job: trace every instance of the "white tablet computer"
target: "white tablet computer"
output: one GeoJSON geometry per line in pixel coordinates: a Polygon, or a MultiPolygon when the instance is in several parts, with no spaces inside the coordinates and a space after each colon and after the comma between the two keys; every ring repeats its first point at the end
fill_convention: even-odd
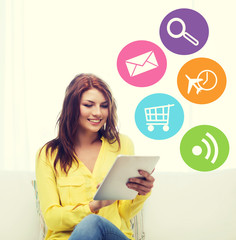
{"type": "Polygon", "coordinates": [[[116,159],[113,165],[101,184],[100,185],[94,197],[94,200],[123,200],[134,199],[138,192],[128,188],[126,184],[129,178],[134,177],[143,177],[139,174],[138,170],[144,170],[150,173],[154,170],[156,164],[160,156],[135,156],[119,155],[116,159]]]}

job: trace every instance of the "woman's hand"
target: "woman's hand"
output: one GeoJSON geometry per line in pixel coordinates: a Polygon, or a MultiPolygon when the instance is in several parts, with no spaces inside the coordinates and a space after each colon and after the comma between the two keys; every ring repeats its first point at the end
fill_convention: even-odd
{"type": "Polygon", "coordinates": [[[132,189],[138,192],[139,195],[145,195],[150,192],[153,187],[154,182],[155,180],[153,176],[147,172],[142,170],[139,170],[139,172],[143,177],[144,178],[138,177],[134,178],[130,178],[127,184],[126,184],[128,188],[132,189]]]}
{"type": "Polygon", "coordinates": [[[110,205],[116,201],[117,200],[94,200],[90,202],[89,205],[91,212],[96,213],[102,208],[107,206],[110,205]]]}
{"type": "MultiPolygon", "coordinates": [[[[109,205],[110,205],[116,201],[117,200],[94,200],[90,202],[89,205],[91,211],[95,213],[99,211],[99,209],[100,209],[109,205]]],[[[101,184],[97,185],[97,189],[98,189],[100,185],[101,184]]]]}

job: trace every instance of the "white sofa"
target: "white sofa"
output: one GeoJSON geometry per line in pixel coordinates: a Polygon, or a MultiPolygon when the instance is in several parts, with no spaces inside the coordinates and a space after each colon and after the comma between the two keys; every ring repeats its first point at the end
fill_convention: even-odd
{"type": "Polygon", "coordinates": [[[0,200],[0,212],[1,216],[0,223],[0,238],[3,240],[39,240],[39,218],[37,213],[34,189],[32,185],[32,181],[34,178],[34,174],[30,172],[0,172],[0,191],[1,195],[0,200]]]}
{"type": "MultiPolygon", "coordinates": [[[[230,170],[220,170],[207,173],[200,173],[193,171],[189,173],[171,172],[158,172],[154,173],[156,180],[154,189],[152,195],[145,204],[143,214],[143,221],[145,236],[145,240],[236,240],[236,169],[230,170]]],[[[1,193],[0,208],[1,219],[0,226],[0,238],[6,240],[39,240],[39,220],[37,212],[34,191],[31,182],[35,174],[28,172],[0,172],[0,189],[1,193]]]]}

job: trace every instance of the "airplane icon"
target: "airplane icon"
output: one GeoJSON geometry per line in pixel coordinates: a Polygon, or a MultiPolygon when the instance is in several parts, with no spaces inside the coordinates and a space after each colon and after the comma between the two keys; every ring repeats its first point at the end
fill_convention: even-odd
{"type": "Polygon", "coordinates": [[[188,89],[187,93],[189,94],[193,86],[197,89],[197,94],[202,90],[204,89],[199,85],[199,81],[200,82],[204,80],[200,78],[190,78],[186,73],[185,75],[187,78],[189,82],[188,85],[188,89]]]}

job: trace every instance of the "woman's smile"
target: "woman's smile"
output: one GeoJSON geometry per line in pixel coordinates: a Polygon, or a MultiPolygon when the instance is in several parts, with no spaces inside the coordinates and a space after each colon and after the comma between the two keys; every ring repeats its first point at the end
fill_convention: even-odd
{"type": "Polygon", "coordinates": [[[103,120],[101,119],[88,119],[88,120],[91,124],[96,125],[101,124],[99,123],[103,120]]]}

